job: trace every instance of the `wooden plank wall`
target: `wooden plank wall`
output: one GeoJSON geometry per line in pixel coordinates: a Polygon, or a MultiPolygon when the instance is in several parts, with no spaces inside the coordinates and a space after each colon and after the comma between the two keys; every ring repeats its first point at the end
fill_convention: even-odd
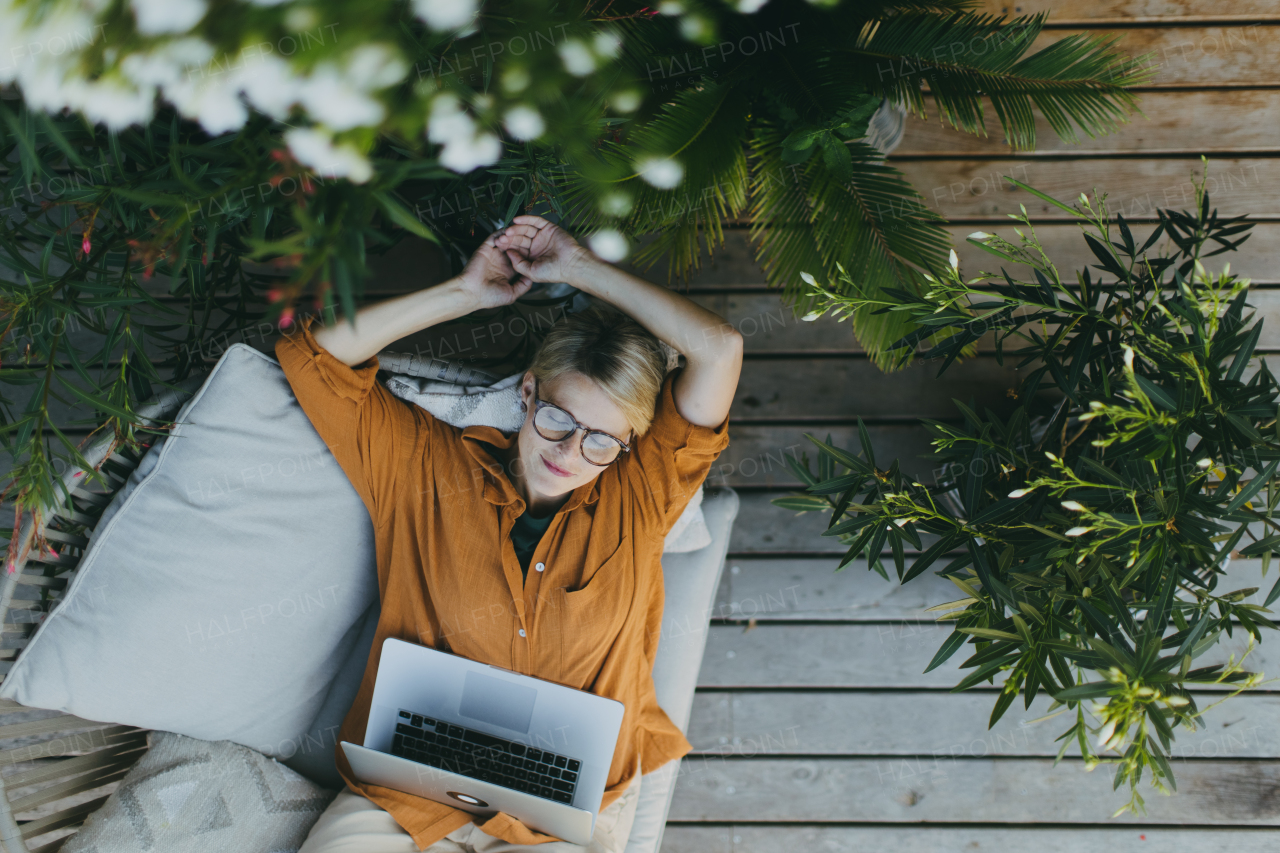
{"type": "MultiPolygon", "coordinates": [[[[930,577],[903,587],[887,583],[858,563],[835,575],[837,543],[820,537],[821,518],[781,513],[768,502],[795,484],[780,458],[805,445],[805,431],[854,442],[856,416],[867,420],[878,452],[931,479],[927,436],[914,419],[956,416],[950,398],[998,401],[1016,379],[985,355],[935,381],[929,366],[885,376],[869,365],[842,324],[798,322],[765,287],[744,234],[738,231],[693,282],[694,297],[730,318],[746,336],[748,357],[731,421],[732,442],[717,472],[744,498],[700,676],[690,735],[696,753],[685,762],[664,843],[664,853],[758,853],[788,848],[895,853],[995,849],[1060,851],[1152,849],[1159,843],[1199,851],[1227,845],[1242,852],[1275,848],[1280,822],[1280,694],[1267,689],[1214,710],[1202,732],[1178,734],[1178,796],[1147,795],[1148,817],[1109,818],[1124,798],[1112,792],[1107,768],[1089,774],[1077,758],[1051,768],[1065,717],[1038,722],[1048,704],[1041,698],[1028,710],[1019,702],[991,732],[986,728],[995,692],[949,693],[960,672],[950,665],[922,674],[945,634],[923,609],[956,597],[949,584],[930,577]]],[[[1012,175],[1062,199],[1101,189],[1115,209],[1149,229],[1156,207],[1191,207],[1190,173],[1209,155],[1211,200],[1224,215],[1247,213],[1260,222],[1251,240],[1229,261],[1259,285],[1252,301],[1267,322],[1280,299],[1280,144],[1275,133],[1280,115],[1280,7],[1271,2],[1211,3],[1200,0],[1068,0],[985,4],[996,15],[1053,10],[1044,43],[1078,31],[1114,30],[1132,55],[1155,49],[1160,70],[1139,103],[1144,114],[1117,133],[1069,146],[1042,124],[1037,151],[1012,153],[991,118],[989,139],[974,138],[913,117],[892,160],[952,224],[964,270],[985,268],[985,256],[961,241],[971,231],[1008,229],[1006,214],[1024,202],[1061,270],[1093,262],[1076,226],[1063,222],[1056,210],[1005,186],[999,175],[1012,175]]],[[[1256,563],[1237,563],[1231,572],[1241,588],[1260,572],[1256,563]]],[[[1271,674],[1280,655],[1264,646],[1254,666],[1271,674]]],[[[1280,351],[1280,338],[1267,334],[1265,349],[1280,351]]]]}

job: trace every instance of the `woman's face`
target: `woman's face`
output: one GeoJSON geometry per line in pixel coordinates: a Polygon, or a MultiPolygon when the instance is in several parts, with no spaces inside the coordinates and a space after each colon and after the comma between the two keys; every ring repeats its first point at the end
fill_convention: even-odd
{"type": "MultiPolygon", "coordinates": [[[[532,493],[548,497],[564,495],[578,487],[593,480],[606,469],[587,462],[580,453],[583,433],[580,429],[562,442],[553,442],[541,437],[533,425],[535,410],[535,382],[533,374],[526,372],[521,388],[521,395],[526,407],[525,419],[518,436],[519,465],[527,486],[532,493]]],[[[604,431],[630,444],[633,434],[623,412],[595,381],[576,371],[571,371],[544,382],[536,383],[536,398],[549,402],[565,410],[584,427],[604,431]]]]}

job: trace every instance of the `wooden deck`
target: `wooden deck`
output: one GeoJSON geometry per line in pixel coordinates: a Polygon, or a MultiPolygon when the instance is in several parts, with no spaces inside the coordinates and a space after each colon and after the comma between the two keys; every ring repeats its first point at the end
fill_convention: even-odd
{"type": "MultiPolygon", "coordinates": [[[[688,733],[696,752],[684,761],[663,849],[667,853],[769,853],[780,850],[928,853],[998,849],[1072,853],[1093,849],[1141,850],[1174,844],[1185,850],[1271,851],[1280,839],[1280,691],[1262,690],[1208,713],[1208,730],[1178,734],[1175,769],[1181,794],[1147,796],[1148,817],[1109,818],[1125,797],[1112,792],[1106,768],[1089,775],[1075,758],[1051,768],[1062,718],[1042,723],[1044,699],[1025,712],[1017,702],[993,732],[986,729],[995,691],[948,692],[960,677],[953,664],[921,674],[944,635],[924,608],[956,597],[950,586],[928,575],[900,589],[857,564],[835,575],[837,544],[819,536],[824,519],[779,511],[769,500],[796,487],[781,458],[806,446],[805,431],[851,443],[857,417],[867,420],[879,456],[898,457],[925,482],[932,479],[927,437],[917,418],[954,418],[951,397],[998,400],[1017,379],[986,354],[952,369],[940,383],[929,366],[885,375],[868,362],[843,324],[797,322],[764,282],[743,231],[730,231],[727,244],[694,278],[691,295],[730,319],[747,337],[747,361],[731,417],[732,441],[712,477],[739,490],[742,500],[688,733]]],[[[1095,188],[1107,192],[1113,208],[1148,229],[1156,207],[1191,205],[1190,171],[1209,155],[1211,199],[1223,214],[1247,213],[1260,223],[1231,266],[1260,285],[1253,302],[1267,319],[1262,348],[1280,355],[1280,5],[1272,0],[1065,0],[1034,3],[986,3],[993,14],[1055,10],[1045,42],[1085,29],[1115,31],[1134,54],[1156,49],[1160,72],[1139,103],[1146,114],[1116,134],[1068,146],[1043,127],[1039,151],[1014,155],[998,138],[976,139],[913,119],[893,160],[952,225],[966,271],[981,268],[980,253],[961,241],[971,230],[1000,230],[1021,201],[1039,221],[1038,231],[1062,270],[1094,262],[1074,226],[1026,194],[1004,190],[998,176],[1008,173],[1064,200],[1095,188]]],[[[501,342],[449,327],[423,337],[439,356],[465,358],[501,349],[501,342]]],[[[386,295],[423,284],[430,271],[390,259],[370,293],[386,295]]],[[[1271,675],[1280,670],[1280,637],[1266,638],[1255,666],[1271,675]]],[[[1231,570],[1245,578],[1259,574],[1256,562],[1237,561],[1231,570]]],[[[269,338],[246,341],[269,352],[269,338]]]]}
{"type": "MultiPolygon", "coordinates": [[[[899,589],[858,563],[835,575],[837,543],[819,537],[824,519],[782,512],[768,502],[796,485],[780,458],[804,446],[807,431],[853,446],[856,417],[865,418],[879,453],[932,481],[927,438],[918,417],[955,418],[950,398],[999,399],[1016,378],[986,355],[950,371],[941,383],[930,366],[885,376],[866,361],[843,324],[797,322],[766,287],[743,232],[736,232],[692,283],[697,300],[729,317],[746,336],[748,357],[731,421],[732,442],[716,474],[743,496],[688,734],[696,752],[685,761],[663,846],[664,853],[768,853],[785,849],[901,853],[1003,849],[1071,853],[1094,849],[1273,850],[1280,836],[1280,694],[1273,688],[1237,698],[1206,715],[1207,730],[1177,734],[1178,795],[1146,794],[1147,817],[1109,817],[1127,798],[1112,791],[1107,768],[1088,773],[1077,758],[1051,767],[1064,718],[1033,724],[1049,703],[1042,697],[1026,711],[1018,701],[992,732],[986,726],[996,691],[948,692],[961,676],[953,664],[922,674],[945,634],[923,609],[954,598],[952,586],[929,575],[899,589]]],[[[1191,207],[1190,171],[1209,155],[1211,201],[1224,214],[1246,213],[1259,222],[1250,241],[1230,258],[1232,268],[1259,283],[1253,302],[1267,319],[1264,348],[1280,353],[1280,270],[1280,6],[1272,2],[1211,3],[1204,0],[1068,0],[986,5],[994,14],[1054,9],[1045,42],[1088,27],[1124,33],[1122,48],[1158,51],[1160,71],[1139,102],[1144,114],[1118,133],[1068,146],[1043,127],[1038,151],[1013,155],[992,123],[993,138],[984,141],[913,119],[892,158],[959,235],[1008,228],[1006,213],[1025,203],[1061,270],[1094,262],[1075,226],[1024,193],[1003,190],[999,176],[1008,173],[1064,200],[1098,188],[1125,217],[1150,224],[1157,207],[1191,207]]],[[[1280,670],[1280,638],[1266,638],[1254,666],[1270,675],[1280,670]]],[[[961,242],[958,250],[967,271],[984,266],[981,253],[961,242]]],[[[1231,574],[1258,576],[1257,562],[1236,561],[1231,574]]]]}

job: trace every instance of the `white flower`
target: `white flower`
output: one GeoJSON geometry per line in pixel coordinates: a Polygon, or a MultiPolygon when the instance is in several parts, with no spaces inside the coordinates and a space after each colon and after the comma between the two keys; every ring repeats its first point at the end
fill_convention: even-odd
{"type": "Polygon", "coordinates": [[[968,235],[968,239],[982,241],[991,238],[993,235],[987,233],[982,231],[977,231],[968,235]]]}
{"type": "Polygon", "coordinates": [[[590,74],[596,69],[596,60],[585,43],[577,39],[568,39],[557,45],[557,51],[568,72],[581,78],[590,74]]]}
{"type": "Polygon", "coordinates": [[[462,109],[456,95],[443,91],[434,98],[428,122],[427,135],[430,141],[443,143],[444,147],[440,155],[441,164],[460,173],[469,172],[478,167],[492,164],[500,158],[502,151],[501,141],[490,132],[477,133],[478,128],[474,119],[462,109]]]}
{"type": "Polygon", "coordinates": [[[735,5],[738,12],[745,14],[751,14],[757,11],[766,4],[769,0],[737,0],[735,5]]]}
{"type": "Polygon", "coordinates": [[[801,317],[801,320],[805,322],[813,322],[820,318],[826,312],[818,311],[812,311],[801,317]]]}
{"type": "MultiPolygon", "coordinates": [[[[319,25],[319,17],[313,8],[305,6],[294,6],[286,12],[284,20],[285,26],[291,31],[300,33],[311,29],[319,25]]],[[[274,6],[290,0],[250,0],[260,5],[269,4],[274,6]]]]}
{"type": "Polygon", "coordinates": [[[507,92],[515,94],[524,90],[528,85],[530,81],[529,75],[524,68],[518,66],[514,66],[504,71],[502,77],[502,86],[507,92]]]}
{"type": "Polygon", "coordinates": [[[340,66],[332,61],[321,62],[301,87],[300,98],[312,118],[334,130],[339,130],[376,125],[385,118],[385,106],[371,93],[400,81],[407,72],[407,65],[397,52],[385,45],[371,44],[362,46],[348,53],[340,66]]]}
{"type": "Polygon", "coordinates": [[[1086,508],[1078,502],[1073,500],[1061,502],[1061,506],[1066,509],[1073,511],[1082,511],[1086,508]]]}
{"type": "Polygon", "coordinates": [[[121,130],[135,123],[144,124],[152,118],[154,109],[155,87],[148,86],[137,87],[117,77],[103,77],[98,80],[85,83],[80,109],[90,121],[104,123],[110,130],[121,130]]]}
{"type": "Polygon", "coordinates": [[[321,176],[344,177],[358,184],[367,182],[373,175],[372,166],[364,155],[349,142],[334,147],[331,135],[319,129],[307,128],[295,128],[286,132],[285,139],[294,157],[300,162],[311,167],[321,176]]]}
{"type": "Polygon", "coordinates": [[[124,57],[120,63],[120,71],[138,85],[146,84],[164,89],[180,83],[183,78],[205,73],[204,67],[213,57],[215,48],[203,39],[194,37],[186,37],[164,41],[146,52],[135,52],[124,57]]]}
{"type": "Polygon", "coordinates": [[[1031,492],[1033,490],[1024,488],[1022,489],[1018,489],[1011,492],[1008,495],[1009,498],[1020,498],[1031,492]]]}
{"type": "Polygon", "coordinates": [[[949,253],[948,261],[952,269],[958,271],[958,258],[957,254],[953,248],[949,253]]]}
{"type": "Polygon", "coordinates": [[[1076,537],[1091,531],[1093,527],[1073,527],[1065,532],[1064,536],[1072,537],[1076,537]]]}
{"type": "Polygon", "coordinates": [[[1212,458],[1205,458],[1200,460],[1196,463],[1198,468],[1205,469],[1209,468],[1212,464],[1212,458]]]}
{"type": "Polygon", "coordinates": [[[397,48],[389,44],[373,43],[359,46],[347,54],[343,60],[345,71],[352,83],[359,88],[370,91],[386,88],[403,80],[408,73],[409,67],[397,48]]]}
{"type": "Polygon", "coordinates": [[[670,189],[676,187],[680,182],[683,176],[683,165],[670,158],[658,158],[650,157],[637,162],[636,167],[639,172],[646,182],[659,189],[670,189]]]}
{"type": "Polygon", "coordinates": [[[626,238],[619,232],[613,229],[603,229],[590,236],[588,240],[591,250],[603,260],[611,262],[618,262],[626,257],[629,249],[626,238]]]}
{"type": "Polygon", "coordinates": [[[802,271],[800,274],[801,279],[806,283],[810,285],[816,285],[817,283],[815,278],[811,274],[802,271]]]}
{"type": "Polygon", "coordinates": [[[451,170],[461,173],[467,173],[479,167],[494,164],[502,156],[502,147],[500,139],[491,133],[485,132],[478,135],[467,144],[447,144],[441,153],[440,163],[451,170]]]}
{"type": "Polygon", "coordinates": [[[476,127],[474,120],[461,108],[457,96],[451,93],[445,92],[434,97],[428,120],[428,139],[433,142],[444,143],[467,140],[474,136],[476,127]]]}
{"type": "Polygon", "coordinates": [[[283,121],[287,117],[291,107],[300,99],[304,81],[296,75],[288,62],[276,56],[266,56],[255,62],[251,69],[243,69],[243,73],[237,74],[237,81],[251,104],[261,112],[277,120],[283,121]]]}
{"type": "Polygon", "coordinates": [[[629,89],[614,93],[611,100],[612,105],[618,112],[625,113],[632,112],[640,106],[641,100],[641,95],[638,91],[629,89]]]}
{"type": "Polygon", "coordinates": [[[1133,368],[1134,354],[1135,356],[1134,350],[1128,346],[1121,344],[1124,350],[1124,354],[1123,358],[1126,369],[1132,372],[1133,368]]]}
{"type": "Polygon", "coordinates": [[[450,30],[462,27],[472,21],[477,11],[477,0],[413,0],[414,13],[434,30],[450,30]]]}
{"type": "Polygon", "coordinates": [[[711,23],[701,15],[687,15],[680,20],[680,31],[685,38],[692,41],[700,41],[712,34],[711,23]]]}
{"type": "Polygon", "coordinates": [[[619,37],[616,33],[609,31],[601,31],[594,36],[592,44],[597,54],[609,58],[614,58],[619,55],[621,48],[621,41],[619,37]]]}
{"type": "Polygon", "coordinates": [[[237,84],[231,75],[213,75],[193,79],[187,78],[165,88],[165,94],[185,117],[198,121],[206,132],[215,135],[242,127],[248,116],[248,111],[240,99],[237,84]]]}
{"type": "Polygon", "coordinates": [[[203,18],[208,10],[207,0],[130,0],[139,33],[146,35],[187,32],[203,18]]]}
{"type": "Polygon", "coordinates": [[[342,75],[335,68],[317,68],[302,85],[299,93],[301,101],[312,118],[336,130],[379,124],[385,116],[385,109],[381,103],[363,91],[345,83],[342,75]]]}
{"type": "Polygon", "coordinates": [[[508,110],[504,117],[504,124],[513,137],[522,140],[534,139],[542,135],[545,129],[545,123],[540,113],[534,108],[523,105],[518,105],[508,110]]]}
{"type": "Polygon", "coordinates": [[[605,195],[600,202],[601,211],[612,216],[625,216],[631,212],[634,202],[630,194],[622,191],[616,191],[605,195]]]}

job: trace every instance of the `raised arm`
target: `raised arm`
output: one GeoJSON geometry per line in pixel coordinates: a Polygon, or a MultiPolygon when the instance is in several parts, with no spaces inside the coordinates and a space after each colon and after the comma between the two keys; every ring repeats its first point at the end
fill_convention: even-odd
{"type": "Polygon", "coordinates": [[[647,281],[609,264],[576,242],[567,232],[539,216],[521,215],[497,239],[496,246],[506,252],[516,272],[522,276],[521,283],[564,281],[617,307],[686,357],[687,365],[677,379],[672,395],[680,415],[692,424],[715,428],[727,418],[741,371],[743,344],[741,335],[726,320],[677,293],[647,281]]]}
{"type": "Polygon", "coordinates": [[[485,240],[459,276],[437,285],[363,307],[355,315],[353,324],[343,321],[313,332],[317,343],[349,367],[361,364],[393,342],[423,329],[459,318],[477,310],[510,304],[532,286],[525,281],[509,282],[516,274],[504,252],[496,248],[497,233],[485,240]]]}

